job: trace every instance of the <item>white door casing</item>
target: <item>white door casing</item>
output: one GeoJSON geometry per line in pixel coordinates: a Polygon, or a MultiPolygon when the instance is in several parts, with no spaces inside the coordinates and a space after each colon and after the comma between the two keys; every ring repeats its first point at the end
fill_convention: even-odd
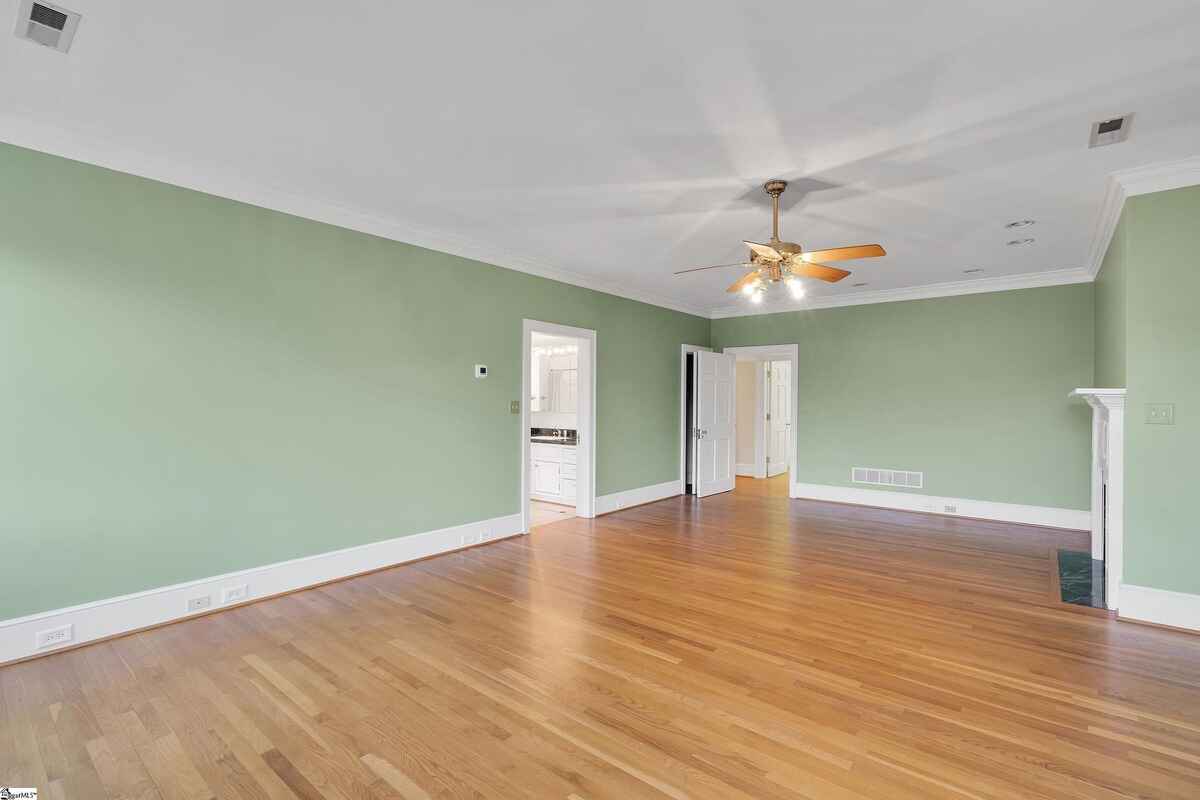
{"type": "MultiPolygon", "coordinates": [[[[797,468],[798,456],[803,440],[795,433],[797,414],[800,405],[799,380],[801,373],[799,366],[799,348],[797,344],[776,344],[772,345],[738,346],[724,348],[725,354],[733,354],[738,360],[755,361],[787,361],[789,366],[788,378],[791,385],[789,408],[793,424],[787,451],[787,468],[790,474],[789,481],[789,497],[795,498],[801,496],[797,478],[798,472],[797,468]]],[[[765,469],[765,452],[760,463],[765,469]]],[[[763,442],[765,451],[765,433],[764,438],[758,441],[763,442]]]]}
{"type": "Polygon", "coordinates": [[[696,355],[698,365],[696,382],[698,438],[696,442],[696,494],[701,497],[733,490],[735,481],[735,431],[734,427],[736,358],[732,355],[699,351],[696,355]]]}
{"type": "Polygon", "coordinates": [[[791,386],[789,362],[767,362],[769,392],[768,423],[769,450],[768,476],[775,476],[788,470],[791,430],[791,386]]]}
{"type": "MultiPolygon", "coordinates": [[[[532,335],[534,331],[554,336],[578,339],[576,396],[577,402],[577,444],[575,449],[576,461],[574,482],[576,516],[588,518],[595,516],[596,481],[596,398],[597,376],[596,359],[597,335],[595,330],[568,326],[524,318],[522,322],[521,345],[521,381],[523,402],[519,402],[520,424],[519,448],[520,488],[519,500],[522,519],[522,531],[529,532],[531,522],[530,501],[534,480],[530,436],[532,349],[532,335]]],[[[555,479],[561,493],[561,479],[555,479]]]]}

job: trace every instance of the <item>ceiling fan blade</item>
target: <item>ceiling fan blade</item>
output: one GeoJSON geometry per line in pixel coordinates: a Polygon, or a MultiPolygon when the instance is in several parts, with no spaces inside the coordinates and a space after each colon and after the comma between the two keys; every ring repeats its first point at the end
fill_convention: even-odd
{"type": "Polygon", "coordinates": [[[852,273],[848,271],[827,265],[803,262],[792,262],[791,272],[797,275],[819,279],[827,282],[834,283],[843,279],[852,273]]]}
{"type": "Polygon", "coordinates": [[[781,253],[774,248],[768,245],[760,244],[744,240],[744,244],[760,257],[772,261],[780,261],[783,257],[781,253]]]}
{"type": "Polygon", "coordinates": [[[738,267],[745,267],[750,266],[750,262],[737,262],[739,263],[726,264],[686,269],[674,272],[673,274],[677,275],[706,270],[723,268],[738,267]]]}
{"type": "Polygon", "coordinates": [[[847,260],[883,256],[887,254],[884,248],[877,244],[868,244],[804,252],[801,257],[804,261],[809,262],[847,260]]]}
{"type": "Polygon", "coordinates": [[[727,288],[726,291],[730,293],[736,293],[742,290],[744,286],[754,281],[759,279],[759,275],[758,270],[752,270],[727,288]]]}

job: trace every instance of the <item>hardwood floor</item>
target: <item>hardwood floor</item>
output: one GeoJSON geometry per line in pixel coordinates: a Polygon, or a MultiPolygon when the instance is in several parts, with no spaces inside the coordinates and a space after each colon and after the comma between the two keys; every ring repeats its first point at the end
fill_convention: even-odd
{"type": "Polygon", "coordinates": [[[904,800],[939,798],[1200,798],[1200,638],[1066,611],[1050,598],[1051,548],[1077,545],[1082,534],[791,500],[766,482],[746,482],[736,492],[700,501],[678,498],[590,520],[572,518],[519,537],[0,669],[0,783],[39,787],[48,798],[664,798],[882,798],[904,800]]]}
{"type": "Polygon", "coordinates": [[[576,507],[534,500],[530,500],[531,519],[530,524],[531,528],[561,521],[575,517],[576,507]]]}

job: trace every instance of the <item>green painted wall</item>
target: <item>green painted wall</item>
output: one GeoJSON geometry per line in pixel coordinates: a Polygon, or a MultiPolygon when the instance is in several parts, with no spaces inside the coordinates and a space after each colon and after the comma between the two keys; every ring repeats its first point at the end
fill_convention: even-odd
{"type": "Polygon", "coordinates": [[[792,343],[800,344],[800,400],[795,422],[800,482],[848,487],[853,465],[925,471],[925,494],[1074,509],[1089,508],[1090,412],[1084,404],[1068,400],[1068,392],[1093,380],[1093,286],[1089,284],[1056,287],[714,320],[711,333],[714,347],[792,343]]]}
{"type": "Polygon", "coordinates": [[[1127,487],[1124,582],[1133,584],[1200,595],[1200,521],[1186,500],[1194,490],[1200,446],[1200,224],[1200,186],[1177,190],[1133,197],[1126,204],[1128,284],[1128,315],[1125,322],[1128,384],[1126,434],[1127,487]],[[1145,424],[1145,403],[1174,403],[1176,424],[1169,426],[1145,424]]]}
{"type": "Polygon", "coordinates": [[[1116,228],[1095,283],[1095,383],[1097,387],[1117,388],[1126,387],[1126,333],[1125,322],[1127,314],[1127,258],[1126,216],[1123,214],[1116,228]]]}
{"type": "Polygon", "coordinates": [[[519,511],[518,421],[508,403],[520,396],[520,336],[523,316],[598,330],[598,491],[601,495],[678,477],[678,368],[680,343],[708,344],[710,321],[6,145],[0,145],[0,510],[0,619],[519,511]],[[490,379],[473,380],[474,363],[490,365],[490,379]]]}

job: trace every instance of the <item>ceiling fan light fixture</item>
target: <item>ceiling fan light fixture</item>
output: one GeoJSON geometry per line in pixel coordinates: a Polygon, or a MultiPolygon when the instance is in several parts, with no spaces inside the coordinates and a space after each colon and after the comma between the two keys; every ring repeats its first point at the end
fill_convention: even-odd
{"type": "Polygon", "coordinates": [[[753,303],[761,303],[768,288],[766,284],[784,283],[794,298],[799,299],[806,295],[801,277],[836,283],[849,276],[851,271],[820,262],[855,260],[885,256],[887,252],[878,244],[863,244],[806,251],[800,244],[782,240],[779,234],[779,197],[787,189],[787,181],[774,178],[763,185],[764,190],[772,199],[772,233],[768,244],[742,240],[749,251],[748,261],[677,270],[676,275],[716,269],[737,267],[746,269],[743,275],[725,289],[728,294],[744,293],[753,303]]]}

